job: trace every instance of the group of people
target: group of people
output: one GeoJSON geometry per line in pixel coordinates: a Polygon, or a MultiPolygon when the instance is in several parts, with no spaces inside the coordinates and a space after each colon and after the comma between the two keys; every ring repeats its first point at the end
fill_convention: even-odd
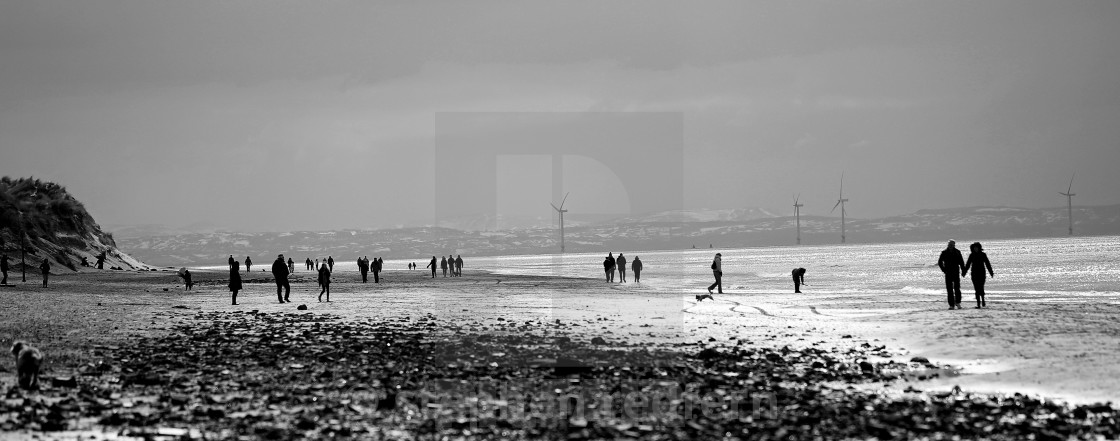
{"type": "MultiPolygon", "coordinates": [[[[626,283],[626,266],[627,260],[621,252],[617,258],[613,256],[613,252],[609,252],[607,257],[603,260],[603,265],[605,273],[605,278],[608,283],[615,281],[615,274],[618,273],[618,283],[626,283]]],[[[635,257],[631,265],[631,269],[634,274],[634,281],[640,284],[640,275],[643,265],[639,257],[635,257]]]]}
{"type": "Polygon", "coordinates": [[[371,261],[368,259],[368,255],[358,259],[357,264],[362,278],[362,282],[366,283],[368,279],[368,272],[373,271],[375,283],[379,283],[379,274],[382,270],[383,264],[383,259],[379,257],[371,261]]]}
{"type": "Polygon", "coordinates": [[[966,262],[953,239],[949,241],[946,249],[941,252],[937,264],[944,274],[948,301],[950,310],[961,309],[962,294],[960,288],[960,277],[966,276],[971,269],[972,273],[971,279],[975,290],[976,309],[986,308],[986,301],[984,287],[988,275],[995,277],[989,260],[979,241],[970,245],[970,254],[966,262]]]}
{"type": "MultiPolygon", "coordinates": [[[[0,285],[7,285],[9,266],[9,259],[7,255],[0,255],[0,274],[2,274],[2,280],[0,280],[0,285]]],[[[39,266],[43,279],[42,284],[43,288],[48,286],[48,278],[51,266],[48,259],[44,258],[39,266]]]]}
{"type": "MultiPolygon", "coordinates": [[[[452,277],[461,277],[462,273],[463,261],[460,254],[460,256],[453,257],[450,255],[446,257],[441,257],[438,263],[438,268],[442,270],[444,278],[448,276],[448,270],[450,270],[452,277]]],[[[432,279],[436,277],[437,267],[437,260],[435,256],[433,256],[426,268],[431,268],[432,279]]]]}

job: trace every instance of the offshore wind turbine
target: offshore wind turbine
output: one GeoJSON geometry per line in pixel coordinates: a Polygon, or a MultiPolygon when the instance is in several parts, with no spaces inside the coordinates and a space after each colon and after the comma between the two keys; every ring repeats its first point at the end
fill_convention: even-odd
{"type": "Polygon", "coordinates": [[[804,205],[799,203],[799,193],[795,197],[795,203],[794,203],[796,223],[797,239],[797,244],[800,245],[801,243],[800,228],[799,213],[799,209],[804,205]]]}
{"type": "Polygon", "coordinates": [[[1062,195],[1066,196],[1067,198],[1068,217],[1069,221],[1069,227],[1068,232],[1071,237],[1073,233],[1072,222],[1072,197],[1076,195],[1071,192],[1072,187],[1072,183],[1075,176],[1075,172],[1071,179],[1069,185],[1066,192],[1058,192],[1062,195]]]}
{"type": "Polygon", "coordinates": [[[836,207],[840,207],[841,211],[841,235],[842,243],[845,243],[846,239],[845,230],[845,217],[846,213],[844,205],[848,200],[843,197],[843,173],[842,173],[840,189],[840,196],[837,203],[830,212],[830,214],[835,211],[836,207]]]}
{"type": "Polygon", "coordinates": [[[565,253],[564,232],[564,213],[569,210],[563,209],[564,204],[569,193],[566,193],[559,207],[551,203],[552,208],[557,211],[559,215],[560,235],[560,241],[561,253],[565,253]]]}

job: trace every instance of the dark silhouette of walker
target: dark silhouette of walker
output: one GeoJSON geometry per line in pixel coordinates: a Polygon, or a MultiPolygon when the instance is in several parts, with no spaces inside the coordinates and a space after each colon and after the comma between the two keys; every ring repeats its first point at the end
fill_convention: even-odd
{"type": "Polygon", "coordinates": [[[989,260],[986,254],[983,250],[980,242],[976,242],[970,245],[970,254],[964,267],[962,275],[966,275],[971,268],[972,274],[971,279],[974,286],[977,304],[976,309],[986,307],[986,303],[984,287],[986,282],[985,271],[986,267],[987,273],[994,277],[994,273],[989,260]]]}

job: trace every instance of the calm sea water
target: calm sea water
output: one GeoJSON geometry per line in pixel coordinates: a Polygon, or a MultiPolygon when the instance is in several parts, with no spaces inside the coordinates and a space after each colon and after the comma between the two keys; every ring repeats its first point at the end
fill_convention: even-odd
{"type": "MultiPolygon", "coordinates": [[[[630,253],[620,249],[629,259],[640,256],[644,266],[642,286],[663,291],[701,292],[713,281],[710,264],[715,252],[722,253],[725,291],[740,293],[792,292],[791,270],[804,266],[809,292],[821,294],[940,294],[944,292],[943,276],[935,264],[945,242],[913,243],[770,247],[718,250],[710,249],[630,253]]],[[[996,275],[987,281],[987,292],[991,295],[1014,299],[1056,301],[1089,301],[1120,302],[1120,236],[1004,240],[985,242],[984,246],[996,275]]],[[[484,269],[500,274],[559,275],[571,277],[603,278],[602,262],[607,250],[603,253],[469,258],[466,267],[484,269]]],[[[969,240],[960,239],[963,256],[967,259],[969,240]]],[[[962,281],[962,289],[971,293],[971,283],[966,276],[962,281]]]]}

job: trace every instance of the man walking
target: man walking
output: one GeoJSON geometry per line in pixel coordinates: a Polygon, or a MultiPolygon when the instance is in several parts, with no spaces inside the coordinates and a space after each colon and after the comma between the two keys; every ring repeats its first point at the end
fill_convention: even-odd
{"type": "Polygon", "coordinates": [[[311,271],[313,263],[310,258],[306,258],[305,263],[305,270],[311,271]]]}
{"type": "Polygon", "coordinates": [[[715,280],[716,281],[707,288],[708,294],[704,295],[697,295],[696,298],[698,302],[703,300],[705,298],[713,300],[712,293],[713,289],[718,288],[718,293],[722,294],[722,272],[721,253],[716,253],[711,267],[715,280]]]}
{"type": "Polygon", "coordinates": [[[247,256],[245,259],[246,272],[251,274],[251,269],[252,261],[251,257],[247,256]]]}
{"type": "Polygon", "coordinates": [[[369,271],[369,262],[367,258],[363,257],[359,257],[357,261],[357,265],[361,275],[362,283],[367,283],[367,275],[369,271]]]}
{"type": "Polygon", "coordinates": [[[333,269],[334,261],[332,256],[328,256],[327,262],[328,270],[332,272],[333,272],[333,269]]]}
{"type": "Polygon", "coordinates": [[[626,266],[627,260],[621,252],[620,254],[616,259],[616,266],[618,271],[619,279],[619,283],[626,283],[626,266]]]}
{"type": "Polygon", "coordinates": [[[49,273],[51,266],[48,260],[44,259],[40,266],[40,269],[42,273],[43,279],[43,287],[48,287],[48,279],[49,273]]]}
{"type": "Polygon", "coordinates": [[[235,260],[232,255],[229,255],[228,262],[229,269],[231,269],[232,270],[234,266],[235,260]]]}
{"type": "Polygon", "coordinates": [[[102,270],[104,269],[104,263],[106,259],[106,253],[107,252],[103,251],[97,256],[96,261],[96,265],[97,269],[102,270]]]}
{"type": "Polygon", "coordinates": [[[430,277],[434,278],[436,277],[437,265],[437,261],[435,256],[433,256],[430,262],[427,266],[426,268],[431,268],[431,272],[432,276],[430,277]]]}
{"type": "Polygon", "coordinates": [[[294,273],[294,262],[292,258],[288,258],[287,262],[289,271],[289,275],[290,274],[294,273]]]}
{"type": "MultiPolygon", "coordinates": [[[[382,271],[383,259],[377,256],[372,263],[372,270],[374,275],[375,283],[379,283],[379,273],[382,271]]],[[[367,262],[368,264],[368,259],[367,262]]]]}
{"type": "Polygon", "coordinates": [[[962,297],[960,286],[960,277],[964,274],[963,270],[965,263],[962,254],[955,246],[955,240],[949,240],[946,249],[941,252],[938,262],[937,262],[945,277],[945,283],[948,297],[949,309],[961,309],[960,305],[962,297]]]}
{"type": "Polygon", "coordinates": [[[456,275],[461,278],[461,272],[463,265],[463,260],[461,257],[461,255],[457,255],[455,261],[456,275]]]}
{"type": "Polygon", "coordinates": [[[277,292],[279,303],[290,302],[289,298],[290,292],[290,285],[288,279],[289,273],[284,259],[284,255],[280,254],[272,266],[272,272],[274,276],[277,287],[277,292]]]}
{"type": "Polygon", "coordinates": [[[636,256],[634,260],[631,265],[635,280],[636,283],[640,283],[640,274],[642,270],[643,265],[639,257],[636,256]]]}
{"type": "Polygon", "coordinates": [[[804,275],[806,271],[804,268],[797,268],[792,271],[793,282],[795,286],[795,293],[801,293],[800,287],[804,282],[804,275]]]}

